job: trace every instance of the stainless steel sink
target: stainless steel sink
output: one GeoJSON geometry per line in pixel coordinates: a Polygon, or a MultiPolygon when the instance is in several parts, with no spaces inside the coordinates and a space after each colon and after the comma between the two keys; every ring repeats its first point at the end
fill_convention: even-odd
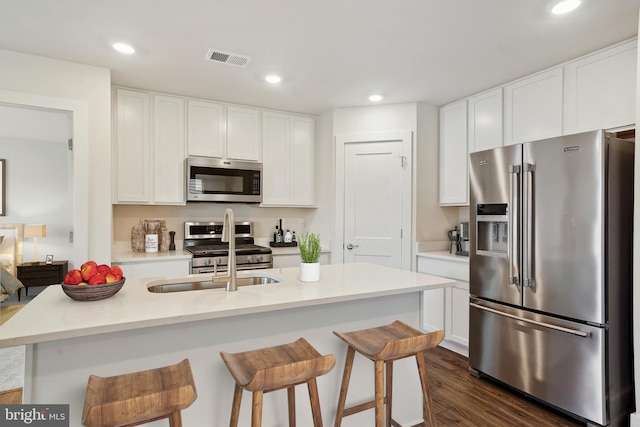
{"type": "MultiPolygon", "coordinates": [[[[181,282],[173,282],[164,280],[153,282],[148,286],[147,291],[155,293],[163,293],[188,291],[210,289],[225,289],[228,278],[222,278],[222,277],[215,280],[192,280],[181,282]]],[[[278,279],[266,276],[252,276],[248,277],[237,277],[237,286],[246,286],[270,284],[281,282],[278,279]]]]}

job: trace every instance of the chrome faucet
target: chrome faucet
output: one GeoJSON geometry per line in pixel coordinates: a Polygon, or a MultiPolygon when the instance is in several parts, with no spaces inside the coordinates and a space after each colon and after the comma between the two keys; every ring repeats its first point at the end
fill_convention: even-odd
{"type": "Polygon", "coordinates": [[[235,225],[233,209],[227,208],[224,215],[222,236],[221,241],[229,243],[228,256],[227,271],[229,278],[229,280],[226,285],[226,291],[237,291],[237,277],[235,240],[235,225]]]}

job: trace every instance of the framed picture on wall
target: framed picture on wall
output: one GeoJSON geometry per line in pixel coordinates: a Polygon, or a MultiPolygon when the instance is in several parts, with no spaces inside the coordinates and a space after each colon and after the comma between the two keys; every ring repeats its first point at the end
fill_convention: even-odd
{"type": "Polygon", "coordinates": [[[0,159],[0,216],[6,216],[6,159],[0,159]]]}

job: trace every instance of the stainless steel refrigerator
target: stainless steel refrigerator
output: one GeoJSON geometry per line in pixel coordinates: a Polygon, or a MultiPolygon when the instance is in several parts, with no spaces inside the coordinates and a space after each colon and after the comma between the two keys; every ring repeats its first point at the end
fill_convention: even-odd
{"type": "Polygon", "coordinates": [[[469,353],[470,372],[479,376],[488,376],[549,404],[575,417],[596,425],[625,425],[634,409],[632,303],[633,142],[612,138],[604,131],[594,131],[478,152],[470,155],[470,312],[469,353]]]}

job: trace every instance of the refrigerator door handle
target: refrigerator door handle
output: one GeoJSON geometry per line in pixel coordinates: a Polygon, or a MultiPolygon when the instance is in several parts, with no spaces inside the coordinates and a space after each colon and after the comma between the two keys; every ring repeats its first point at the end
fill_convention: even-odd
{"type": "Polygon", "coordinates": [[[517,191],[519,187],[521,167],[520,165],[511,165],[510,170],[509,200],[508,219],[508,236],[507,257],[509,261],[509,272],[508,270],[509,283],[517,286],[520,284],[519,275],[519,259],[516,258],[519,246],[517,230],[519,224],[515,224],[515,220],[519,217],[517,191]]]}
{"type": "Polygon", "coordinates": [[[485,306],[476,303],[470,302],[470,306],[475,308],[493,313],[502,316],[527,323],[532,324],[550,329],[557,331],[571,334],[582,337],[588,337],[591,335],[590,332],[586,332],[581,330],[574,329],[542,322],[536,320],[523,318],[518,316],[485,306]]]}
{"type": "Polygon", "coordinates": [[[523,229],[524,233],[523,257],[524,261],[523,266],[523,282],[521,286],[535,288],[536,283],[533,273],[533,226],[534,222],[533,213],[533,205],[535,197],[534,193],[535,189],[533,183],[534,178],[535,164],[525,163],[523,168],[524,172],[524,192],[525,190],[523,213],[523,229]]]}

